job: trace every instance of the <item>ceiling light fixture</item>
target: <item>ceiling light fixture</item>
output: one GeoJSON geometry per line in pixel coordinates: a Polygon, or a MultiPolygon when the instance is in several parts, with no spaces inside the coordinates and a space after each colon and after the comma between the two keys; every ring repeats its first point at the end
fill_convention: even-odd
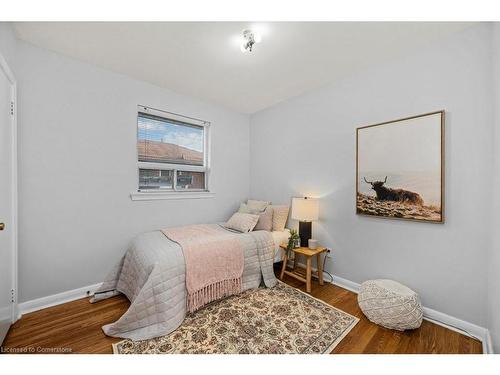
{"type": "Polygon", "coordinates": [[[247,30],[243,30],[242,38],[243,40],[241,45],[240,48],[243,53],[250,52],[252,52],[254,44],[259,43],[260,43],[261,39],[261,35],[249,29],[245,29],[247,30]]]}

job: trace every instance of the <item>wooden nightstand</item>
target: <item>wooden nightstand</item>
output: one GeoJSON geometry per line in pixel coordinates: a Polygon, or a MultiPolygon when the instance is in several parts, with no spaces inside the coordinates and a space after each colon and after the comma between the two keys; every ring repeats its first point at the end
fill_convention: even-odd
{"type": "Polygon", "coordinates": [[[286,274],[299,280],[306,283],[306,291],[311,294],[312,259],[315,255],[317,260],[317,271],[315,276],[317,276],[320,285],[323,285],[323,264],[321,260],[321,254],[327,251],[327,248],[320,246],[313,250],[306,247],[300,247],[289,250],[287,250],[287,244],[281,244],[280,247],[285,250],[283,258],[283,264],[281,272],[280,279],[283,279],[284,275],[286,274]],[[306,259],[306,266],[305,275],[297,271],[297,255],[303,255],[306,259]],[[293,251],[295,255],[294,262],[294,266],[292,271],[287,271],[288,251],[293,251]]]}

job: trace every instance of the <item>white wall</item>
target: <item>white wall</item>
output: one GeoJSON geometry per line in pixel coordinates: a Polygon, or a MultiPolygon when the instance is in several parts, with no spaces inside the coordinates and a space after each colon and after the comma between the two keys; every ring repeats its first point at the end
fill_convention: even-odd
{"type": "Polygon", "coordinates": [[[491,252],[488,259],[489,268],[488,277],[488,325],[493,342],[494,348],[496,353],[500,353],[500,233],[498,229],[500,226],[500,196],[497,192],[500,185],[500,23],[495,23],[493,28],[492,49],[493,84],[494,112],[494,125],[493,130],[494,154],[495,158],[493,180],[494,191],[493,196],[493,205],[491,221],[492,229],[492,241],[491,252]]]}
{"type": "Polygon", "coordinates": [[[4,22],[0,22],[0,52],[6,60],[10,67],[15,66],[15,62],[16,46],[17,43],[16,38],[10,24],[4,22]]]}
{"type": "Polygon", "coordinates": [[[486,260],[489,243],[489,220],[491,188],[492,144],[490,25],[478,25],[440,43],[401,59],[360,72],[337,83],[284,102],[251,117],[251,196],[281,203],[290,202],[290,197],[305,195],[321,197],[319,222],[313,225],[314,236],[333,249],[333,260],[327,261],[327,268],[336,275],[357,282],[373,278],[391,278],[401,281],[420,293],[423,305],[482,326],[486,326],[486,260]],[[446,221],[444,225],[380,219],[355,215],[355,131],[356,127],[441,109],[446,109],[446,221]]]}
{"type": "Polygon", "coordinates": [[[24,43],[18,42],[18,62],[14,68],[19,82],[19,276],[20,302],[100,282],[113,265],[123,254],[130,239],[140,232],[182,224],[223,221],[237,208],[239,202],[247,198],[249,187],[249,117],[239,114],[86,64],[24,43]],[[137,189],[136,152],[136,117],[137,103],[178,113],[212,122],[212,188],[217,196],[213,199],[166,201],[131,201],[129,193],[137,189]]]}

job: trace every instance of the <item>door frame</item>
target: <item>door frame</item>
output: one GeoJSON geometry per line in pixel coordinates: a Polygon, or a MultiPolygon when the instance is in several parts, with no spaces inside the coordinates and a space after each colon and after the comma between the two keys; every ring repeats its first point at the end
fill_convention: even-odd
{"type": "Polygon", "coordinates": [[[18,307],[18,182],[17,143],[17,83],[14,75],[2,54],[0,52],[0,68],[6,76],[11,85],[11,124],[12,128],[11,135],[11,193],[12,211],[10,220],[12,237],[12,284],[11,288],[12,292],[12,324],[20,318],[18,307]]]}

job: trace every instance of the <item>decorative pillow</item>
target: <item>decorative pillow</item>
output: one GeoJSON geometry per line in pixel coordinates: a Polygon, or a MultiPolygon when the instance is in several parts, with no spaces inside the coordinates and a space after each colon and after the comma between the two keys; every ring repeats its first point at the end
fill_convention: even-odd
{"type": "Polygon", "coordinates": [[[248,200],[247,203],[247,207],[251,210],[262,212],[271,204],[271,202],[265,201],[252,200],[248,200]]]}
{"type": "Polygon", "coordinates": [[[268,206],[265,210],[264,212],[259,214],[259,219],[254,229],[255,230],[259,230],[272,231],[273,227],[273,210],[272,206],[268,206]]]}
{"type": "Polygon", "coordinates": [[[242,213],[255,214],[259,214],[260,212],[261,211],[257,210],[250,209],[246,203],[241,203],[239,208],[238,212],[242,213]]]}
{"type": "Polygon", "coordinates": [[[285,227],[287,221],[289,209],[289,206],[283,205],[275,205],[271,206],[273,210],[273,216],[272,223],[273,221],[272,230],[275,231],[282,231],[286,228],[285,227]]]}
{"type": "Polygon", "coordinates": [[[236,212],[229,220],[225,225],[226,228],[236,230],[240,232],[245,233],[252,231],[256,224],[259,219],[259,215],[244,213],[236,212]]]}

